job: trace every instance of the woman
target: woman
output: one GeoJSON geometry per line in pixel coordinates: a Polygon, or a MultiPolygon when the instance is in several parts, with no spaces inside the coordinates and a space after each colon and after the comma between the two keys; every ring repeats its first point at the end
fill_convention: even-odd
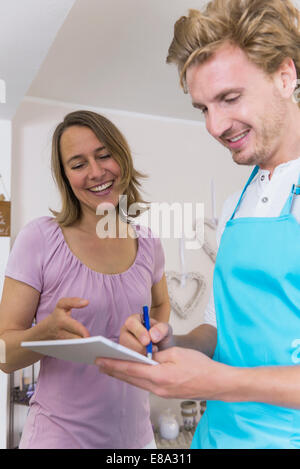
{"type": "Polygon", "coordinates": [[[128,205],[142,202],[138,189],[142,175],[134,169],[127,142],[117,128],[103,116],[88,111],[78,111],[67,115],[55,130],[52,148],[52,168],[62,199],[61,212],[53,212],[54,217],[41,217],[30,222],[19,234],[14,244],[7,267],[0,313],[0,336],[6,343],[6,364],[1,366],[2,370],[9,373],[41,360],[40,373],[35,393],[30,401],[30,409],[19,448],[136,448],[153,447],[154,441],[149,415],[148,395],[143,391],[100,373],[98,367],[59,360],[28,351],[19,346],[22,341],[78,338],[99,335],[118,341],[121,326],[132,313],[142,311],[142,305],[151,305],[151,317],[160,321],[168,320],[170,310],[164,271],[164,256],[159,240],[151,237],[148,229],[134,229],[133,225],[119,216],[119,195],[127,195],[128,205]],[[96,214],[100,203],[110,208],[110,220],[116,221],[116,238],[102,237],[97,226],[102,217],[96,214]],[[31,327],[34,317],[37,325],[31,327]]]}

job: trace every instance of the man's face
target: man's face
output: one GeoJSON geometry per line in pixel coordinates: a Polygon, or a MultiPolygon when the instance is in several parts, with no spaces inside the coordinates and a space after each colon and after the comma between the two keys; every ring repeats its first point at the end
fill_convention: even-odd
{"type": "Polygon", "coordinates": [[[287,102],[280,95],[273,80],[265,75],[263,71],[251,62],[240,48],[225,43],[215,54],[212,58],[202,64],[193,65],[187,69],[187,85],[194,106],[202,110],[205,117],[207,130],[210,134],[231,151],[234,161],[239,164],[246,165],[258,165],[264,168],[276,160],[283,144],[284,121],[287,109],[287,102]]]}

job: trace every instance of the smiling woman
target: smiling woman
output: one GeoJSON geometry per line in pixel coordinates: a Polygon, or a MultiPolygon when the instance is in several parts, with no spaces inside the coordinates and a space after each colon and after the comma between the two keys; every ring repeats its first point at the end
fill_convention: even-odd
{"type": "MultiPolygon", "coordinates": [[[[94,140],[90,144],[94,147],[86,149],[90,151],[103,162],[106,158],[111,160],[119,166],[120,176],[118,180],[118,189],[120,193],[127,196],[128,206],[134,203],[143,203],[139,190],[141,185],[140,180],[146,176],[134,169],[131,153],[126,139],[115,125],[103,116],[89,111],[76,111],[69,114],[65,117],[63,122],[58,125],[53,135],[52,152],[52,172],[61,195],[62,203],[62,207],[60,212],[52,211],[55,216],[57,222],[62,226],[68,226],[75,222],[81,216],[81,206],[79,200],[75,195],[68,178],[66,174],[70,175],[72,170],[82,170],[86,157],[84,154],[72,154],[76,147],[75,140],[72,148],[72,138],[77,139],[78,144],[80,143],[81,137],[85,136],[85,142],[89,136],[94,140]],[[66,154],[63,162],[62,151],[62,145],[66,144],[66,154]]],[[[79,151],[83,149],[83,145],[79,145],[79,151]]]]}
{"type": "Polygon", "coordinates": [[[81,219],[88,207],[95,213],[98,204],[102,202],[110,203],[116,208],[118,205],[118,198],[121,192],[120,184],[121,176],[121,169],[117,161],[113,158],[104,145],[98,139],[94,133],[90,128],[77,126],[73,125],[65,130],[61,138],[60,145],[62,167],[69,185],[80,205],[80,217],[81,219]]]}
{"type": "Polygon", "coordinates": [[[139,190],[141,174],[135,170],[127,142],[117,128],[103,116],[85,111],[79,111],[66,116],[53,134],[52,169],[62,197],[62,210],[54,213],[55,217],[40,217],[25,226],[16,239],[8,261],[0,311],[0,339],[6,343],[6,363],[0,365],[1,370],[8,373],[27,366],[41,359],[41,366],[36,390],[30,402],[30,409],[20,444],[21,449],[46,448],[129,448],[155,447],[147,393],[120,381],[106,376],[94,366],[64,361],[30,352],[20,347],[20,341],[68,339],[101,335],[118,343],[122,326],[131,314],[140,312],[148,304],[151,318],[160,321],[168,321],[170,309],[164,270],[164,255],[160,241],[152,236],[150,230],[141,227],[137,230],[129,220],[121,219],[117,210],[112,211],[118,228],[115,238],[100,238],[96,229],[100,217],[96,209],[101,201],[118,209],[119,195],[127,195],[129,204],[142,201],[139,190]],[[31,327],[34,316],[37,324],[31,327]]]}

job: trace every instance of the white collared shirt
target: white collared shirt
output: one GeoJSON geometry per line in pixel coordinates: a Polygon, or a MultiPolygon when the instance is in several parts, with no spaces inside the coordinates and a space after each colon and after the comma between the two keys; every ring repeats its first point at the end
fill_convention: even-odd
{"type": "MultiPolygon", "coordinates": [[[[292,185],[298,183],[300,172],[300,158],[282,164],[276,167],[270,181],[269,177],[270,171],[260,169],[246,191],[239,207],[234,218],[249,217],[275,217],[279,216],[291,191],[292,185]]],[[[224,204],[217,231],[217,244],[220,245],[220,241],[227,222],[232,215],[240,197],[242,191],[239,191],[229,197],[224,204]]],[[[210,298],[204,314],[204,323],[212,325],[216,327],[216,315],[213,294],[212,290],[210,298]]],[[[292,208],[292,213],[300,224],[300,196],[295,196],[292,208]]]]}

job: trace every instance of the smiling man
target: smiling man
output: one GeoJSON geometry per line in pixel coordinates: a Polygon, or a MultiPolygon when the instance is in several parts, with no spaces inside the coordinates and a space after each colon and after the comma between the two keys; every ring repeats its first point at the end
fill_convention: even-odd
{"type": "Polygon", "coordinates": [[[295,90],[300,71],[300,13],[289,0],[213,0],[203,12],[191,10],[188,17],[181,17],[176,24],[174,38],[169,50],[168,62],[178,66],[183,87],[191,96],[192,104],[203,112],[208,132],[231,152],[233,159],[237,164],[255,166],[243,190],[231,196],[225,203],[218,230],[219,249],[214,273],[213,290],[205,316],[205,323],[186,335],[174,336],[167,324],[153,324],[148,335],[137,316],[131,316],[124,325],[120,339],[121,343],[142,352],[151,338],[159,351],[153,356],[160,364],[153,366],[106,360],[98,361],[102,371],[164,397],[207,399],[207,409],[200,422],[193,440],[192,448],[300,448],[300,379],[299,356],[300,314],[300,105],[295,98],[295,90]]]}
{"type": "MultiPolygon", "coordinates": [[[[205,117],[208,132],[221,143],[231,150],[234,161],[239,164],[258,165],[262,168],[270,168],[290,159],[290,147],[291,141],[287,127],[289,123],[285,117],[289,109],[285,96],[289,98],[293,90],[289,81],[283,95],[280,89],[281,82],[271,82],[263,71],[250,62],[245,52],[235,45],[228,41],[202,66],[195,64],[190,66],[186,73],[187,87],[192,98],[194,107],[201,110],[205,117]],[[210,86],[206,86],[210,82],[210,86]]],[[[287,59],[281,65],[279,79],[286,74],[286,79],[296,79],[296,74],[292,60],[287,59]]],[[[299,121],[293,122],[295,129],[299,121]]]]}

